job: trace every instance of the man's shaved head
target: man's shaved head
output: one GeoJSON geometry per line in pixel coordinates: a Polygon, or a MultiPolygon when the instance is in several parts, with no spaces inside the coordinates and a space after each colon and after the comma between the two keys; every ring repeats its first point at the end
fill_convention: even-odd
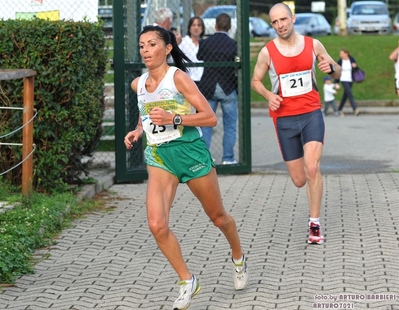
{"type": "Polygon", "coordinates": [[[291,18],[292,16],[293,15],[291,10],[288,5],[287,5],[283,3],[279,3],[274,5],[273,5],[269,12],[269,16],[272,12],[272,10],[277,9],[285,9],[291,18]]]}

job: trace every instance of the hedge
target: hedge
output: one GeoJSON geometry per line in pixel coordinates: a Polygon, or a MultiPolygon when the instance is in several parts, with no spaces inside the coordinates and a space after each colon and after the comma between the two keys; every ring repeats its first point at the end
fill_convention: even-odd
{"type": "MultiPolygon", "coordinates": [[[[34,169],[33,184],[35,190],[49,192],[64,190],[71,184],[79,184],[87,173],[90,163],[85,158],[91,158],[102,133],[101,124],[104,110],[103,87],[103,79],[108,58],[105,39],[101,23],[62,21],[52,21],[36,19],[28,21],[18,20],[0,20],[0,69],[30,69],[36,71],[34,94],[34,108],[39,112],[34,121],[34,141],[36,148],[33,158],[34,169]]],[[[0,106],[21,107],[23,100],[23,79],[0,82],[0,106]]],[[[14,130],[22,125],[22,113],[17,110],[0,110],[0,137],[14,130]]],[[[0,173],[21,162],[22,147],[8,146],[0,146],[0,173]]],[[[3,176],[15,185],[20,184],[22,175],[21,166],[3,176]]],[[[3,138],[0,142],[21,142],[21,131],[9,137],[3,138]]]]}

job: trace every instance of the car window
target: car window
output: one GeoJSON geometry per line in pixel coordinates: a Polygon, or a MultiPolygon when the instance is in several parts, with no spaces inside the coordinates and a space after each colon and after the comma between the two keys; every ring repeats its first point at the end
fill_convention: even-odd
{"type": "Polygon", "coordinates": [[[311,18],[306,16],[307,17],[302,16],[298,16],[297,14],[296,21],[295,23],[298,24],[307,24],[309,23],[311,18]]]}
{"type": "Polygon", "coordinates": [[[202,16],[202,18],[216,18],[219,14],[224,13],[228,14],[231,18],[236,18],[236,10],[234,9],[230,9],[213,7],[212,9],[208,9],[202,16]]]}
{"type": "Polygon", "coordinates": [[[255,18],[257,19],[252,19],[251,22],[254,26],[255,27],[269,28],[269,26],[264,20],[260,18],[255,18]]]}
{"type": "MultiPolygon", "coordinates": [[[[320,15],[317,16],[317,17],[319,24],[320,25],[324,26],[326,25],[326,21],[324,17],[320,15]]],[[[328,25],[328,22],[327,23],[328,25]]]]}
{"type": "MultiPolygon", "coordinates": [[[[320,26],[322,26],[324,24],[321,16],[317,15],[318,16],[315,16],[314,20],[314,24],[320,26]]],[[[313,21],[312,22],[313,24],[313,21]]]]}
{"type": "Polygon", "coordinates": [[[353,8],[352,14],[355,15],[387,15],[388,13],[387,9],[384,6],[380,5],[376,5],[366,4],[364,5],[358,5],[353,8]]]}

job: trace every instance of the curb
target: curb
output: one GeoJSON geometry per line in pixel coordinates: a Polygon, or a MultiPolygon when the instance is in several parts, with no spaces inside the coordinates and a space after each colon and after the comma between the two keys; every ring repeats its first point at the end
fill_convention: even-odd
{"type": "Polygon", "coordinates": [[[90,171],[90,172],[89,176],[93,177],[97,182],[94,184],[89,184],[84,186],[81,191],[77,194],[77,198],[78,200],[82,200],[92,198],[97,194],[100,193],[109,188],[115,183],[115,173],[111,168],[109,171],[105,170],[104,171],[100,171],[101,175],[95,175],[99,173],[98,169],[97,171],[90,171]]]}

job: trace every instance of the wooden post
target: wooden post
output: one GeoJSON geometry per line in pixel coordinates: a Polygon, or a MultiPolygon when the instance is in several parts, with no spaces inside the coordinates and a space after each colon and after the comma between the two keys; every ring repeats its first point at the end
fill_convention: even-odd
{"type": "Polygon", "coordinates": [[[34,91],[34,77],[37,73],[35,71],[28,69],[0,69],[0,80],[12,80],[14,79],[23,78],[23,125],[25,125],[22,132],[22,161],[23,159],[22,168],[22,191],[23,195],[31,194],[32,188],[33,160],[32,149],[33,151],[33,123],[34,91]]]}
{"type": "Polygon", "coordinates": [[[33,157],[31,153],[33,149],[33,122],[32,118],[33,116],[34,94],[34,76],[28,76],[30,77],[25,77],[23,82],[24,86],[23,101],[23,124],[26,125],[23,129],[22,136],[22,145],[23,143],[22,158],[23,161],[22,166],[22,194],[25,195],[30,194],[32,190],[33,159],[33,157]]]}

